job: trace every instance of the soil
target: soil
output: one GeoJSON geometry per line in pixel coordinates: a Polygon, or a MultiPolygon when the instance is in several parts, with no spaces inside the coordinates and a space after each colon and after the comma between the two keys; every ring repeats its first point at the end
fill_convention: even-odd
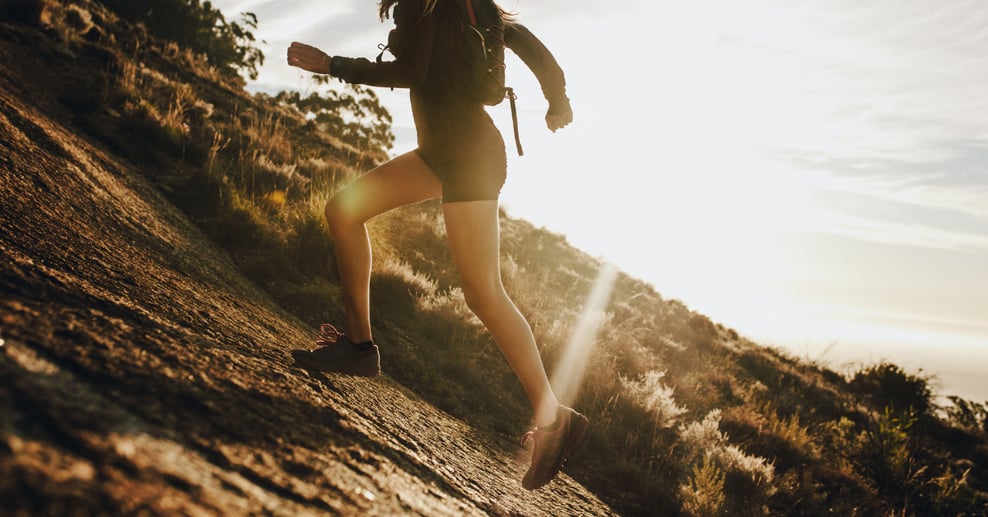
{"type": "Polygon", "coordinates": [[[372,380],[307,373],[292,367],[289,350],[310,345],[316,331],[278,307],[263,291],[240,274],[227,254],[211,242],[148,182],[139,169],[74,131],[72,124],[31,101],[28,88],[0,72],[0,433],[0,495],[6,515],[153,513],[157,514],[578,515],[614,513],[595,496],[563,473],[544,489],[530,493],[519,486],[529,454],[507,439],[490,436],[438,410],[386,376],[372,380]]]}

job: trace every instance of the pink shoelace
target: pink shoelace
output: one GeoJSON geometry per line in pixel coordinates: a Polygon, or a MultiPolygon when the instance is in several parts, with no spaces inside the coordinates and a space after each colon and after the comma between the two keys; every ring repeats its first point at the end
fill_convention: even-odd
{"type": "Polygon", "coordinates": [[[330,324],[320,324],[319,334],[316,339],[316,345],[323,346],[336,343],[340,338],[344,336],[344,333],[340,331],[330,324]]]}
{"type": "Polygon", "coordinates": [[[521,437],[520,442],[521,446],[526,446],[532,440],[534,440],[535,435],[538,430],[538,427],[527,432],[521,437]]]}
{"type": "MultiPolygon", "coordinates": [[[[521,437],[520,442],[521,446],[526,446],[529,442],[535,439],[536,433],[541,429],[538,427],[536,427],[531,430],[527,432],[521,437]]],[[[559,419],[561,419],[561,416],[557,416],[557,424],[559,419]]],[[[550,425],[550,427],[556,426],[556,423],[550,425]]],[[[555,432],[556,430],[551,431],[555,432]]]]}

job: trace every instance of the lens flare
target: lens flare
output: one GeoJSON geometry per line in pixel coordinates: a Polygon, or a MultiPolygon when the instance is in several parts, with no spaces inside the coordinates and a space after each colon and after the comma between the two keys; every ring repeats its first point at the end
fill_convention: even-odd
{"type": "Polygon", "coordinates": [[[560,404],[571,405],[576,399],[590,353],[600,327],[605,318],[605,310],[610,300],[612,292],[618,276],[618,270],[612,263],[606,262],[601,265],[600,270],[578,320],[552,376],[551,385],[560,404]]]}

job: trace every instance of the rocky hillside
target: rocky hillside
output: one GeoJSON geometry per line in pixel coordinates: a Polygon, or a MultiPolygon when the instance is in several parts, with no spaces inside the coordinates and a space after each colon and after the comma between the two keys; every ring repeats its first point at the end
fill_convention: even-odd
{"type": "MultiPolygon", "coordinates": [[[[65,121],[73,114],[63,106],[47,105],[27,76],[6,66],[0,68],[0,359],[0,497],[5,515],[174,513],[306,515],[325,512],[355,515],[461,515],[465,514],[542,515],[609,514],[607,505],[565,475],[546,490],[531,494],[518,485],[525,468],[523,451],[513,443],[491,439],[426,403],[388,378],[371,381],[307,374],[291,367],[288,350],[309,344],[314,330],[274,304],[268,295],[242,276],[228,257],[147,182],[141,169],[81,135],[65,121]]],[[[13,57],[14,35],[5,34],[0,49],[4,64],[13,57]]]]}

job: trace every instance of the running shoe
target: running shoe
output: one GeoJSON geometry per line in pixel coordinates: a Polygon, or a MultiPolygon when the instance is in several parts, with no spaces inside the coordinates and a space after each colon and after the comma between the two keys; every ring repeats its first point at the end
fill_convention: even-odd
{"type": "Polygon", "coordinates": [[[356,376],[373,377],[377,376],[381,373],[379,350],[377,346],[371,343],[366,349],[361,350],[351,344],[344,334],[331,325],[324,324],[320,326],[320,333],[316,340],[317,349],[313,350],[292,350],[291,354],[295,360],[295,365],[304,369],[328,373],[337,373],[356,376]]]}
{"type": "Polygon", "coordinates": [[[536,428],[524,435],[520,441],[523,446],[533,441],[532,464],[522,480],[522,484],[525,489],[534,490],[543,486],[553,479],[564,465],[569,454],[581,444],[589,425],[588,419],[583,415],[570,408],[560,405],[557,414],[556,422],[547,428],[536,428]]]}

